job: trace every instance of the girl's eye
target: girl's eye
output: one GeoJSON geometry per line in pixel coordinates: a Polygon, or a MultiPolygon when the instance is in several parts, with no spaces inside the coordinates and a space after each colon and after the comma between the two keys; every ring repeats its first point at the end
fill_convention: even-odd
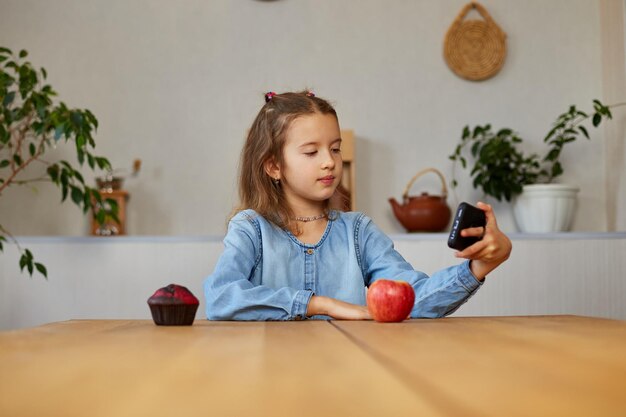
{"type": "Polygon", "coordinates": [[[306,152],[304,153],[305,155],[310,157],[314,156],[317,152],[318,151],[313,151],[309,152],[306,152]]]}
{"type": "Polygon", "coordinates": [[[340,148],[336,148],[331,150],[333,151],[331,152],[336,153],[341,153],[341,149],[340,148]]]}

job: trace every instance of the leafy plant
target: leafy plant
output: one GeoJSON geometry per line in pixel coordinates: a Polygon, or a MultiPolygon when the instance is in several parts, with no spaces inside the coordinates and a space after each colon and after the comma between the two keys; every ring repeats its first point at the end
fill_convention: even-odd
{"type": "Polygon", "coordinates": [[[481,189],[484,193],[497,199],[509,201],[521,192],[524,185],[539,183],[549,183],[563,174],[563,167],[559,159],[565,145],[574,141],[582,134],[586,139],[590,139],[589,133],[583,123],[591,118],[592,127],[598,127],[603,119],[612,119],[611,108],[621,106],[625,103],[606,106],[598,100],[593,100],[593,113],[589,114],[578,109],[574,104],[563,114],[559,115],[543,141],[549,146],[543,158],[536,154],[525,155],[519,148],[523,140],[512,129],[504,128],[494,132],[490,124],[472,127],[465,126],[459,143],[449,158],[454,161],[452,187],[458,186],[455,174],[456,163],[459,162],[465,170],[468,166],[467,152],[473,162],[470,173],[474,188],[481,189]]]}
{"type": "MultiPolygon", "coordinates": [[[[107,158],[94,155],[91,150],[96,146],[93,136],[98,126],[97,118],[88,110],[74,109],[70,108],[63,102],[55,103],[53,99],[57,94],[49,84],[44,84],[48,74],[44,68],[35,69],[31,63],[24,60],[29,53],[22,49],[16,57],[9,48],[0,47],[0,196],[9,186],[20,185],[44,181],[51,182],[61,190],[61,202],[68,197],[86,213],[92,208],[98,222],[102,224],[108,216],[117,220],[117,202],[112,199],[104,199],[96,189],[86,185],[82,173],[66,160],[54,162],[46,161],[42,158],[47,150],[57,146],[59,142],[73,142],[78,164],[82,167],[86,161],[91,169],[111,170],[111,165],[107,158]],[[34,162],[42,163],[47,167],[44,176],[22,179],[23,175],[34,162]]],[[[31,276],[35,269],[47,278],[47,268],[40,262],[36,262],[30,250],[21,248],[17,241],[4,226],[0,223],[0,252],[8,238],[16,244],[21,255],[19,264],[22,271],[26,268],[31,276]]]]}

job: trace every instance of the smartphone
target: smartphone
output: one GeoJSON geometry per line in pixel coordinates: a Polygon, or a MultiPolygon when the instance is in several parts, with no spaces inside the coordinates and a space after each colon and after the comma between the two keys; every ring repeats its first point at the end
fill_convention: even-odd
{"type": "Polygon", "coordinates": [[[457,209],[448,240],[448,245],[449,247],[460,251],[482,239],[482,237],[462,237],[460,234],[461,230],[473,227],[486,227],[486,218],[484,212],[480,209],[465,202],[462,202],[457,209]]]}

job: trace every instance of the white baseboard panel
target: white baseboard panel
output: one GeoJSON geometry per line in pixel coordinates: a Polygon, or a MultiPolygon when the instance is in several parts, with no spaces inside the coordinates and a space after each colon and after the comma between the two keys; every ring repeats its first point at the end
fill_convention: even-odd
{"type": "MultiPolygon", "coordinates": [[[[0,330],[18,329],[55,321],[74,319],[147,319],[151,317],[146,301],[155,290],[170,283],[187,286],[201,301],[196,319],[204,319],[203,279],[212,271],[222,250],[221,237],[119,237],[115,238],[37,237],[18,238],[21,246],[29,248],[37,260],[48,266],[48,280],[36,273],[31,277],[19,271],[17,247],[6,243],[4,253],[0,254],[0,330]]],[[[626,320],[626,234],[579,234],[575,235],[561,234],[550,236],[512,235],[514,250],[510,259],[490,275],[478,293],[456,312],[456,316],[573,314],[626,320]]],[[[446,245],[445,234],[393,236],[397,248],[414,267],[427,273],[458,262],[446,245]]]]}

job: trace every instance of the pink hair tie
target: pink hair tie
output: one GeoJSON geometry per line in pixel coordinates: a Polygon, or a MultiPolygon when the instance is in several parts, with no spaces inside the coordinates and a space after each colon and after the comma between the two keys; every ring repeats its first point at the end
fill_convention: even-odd
{"type": "Polygon", "coordinates": [[[265,94],[265,99],[266,103],[272,100],[274,96],[278,95],[274,92],[270,92],[272,91],[269,92],[265,94]]]}
{"type": "Polygon", "coordinates": [[[315,97],[315,94],[311,91],[307,91],[306,96],[309,97],[315,97]]]}

